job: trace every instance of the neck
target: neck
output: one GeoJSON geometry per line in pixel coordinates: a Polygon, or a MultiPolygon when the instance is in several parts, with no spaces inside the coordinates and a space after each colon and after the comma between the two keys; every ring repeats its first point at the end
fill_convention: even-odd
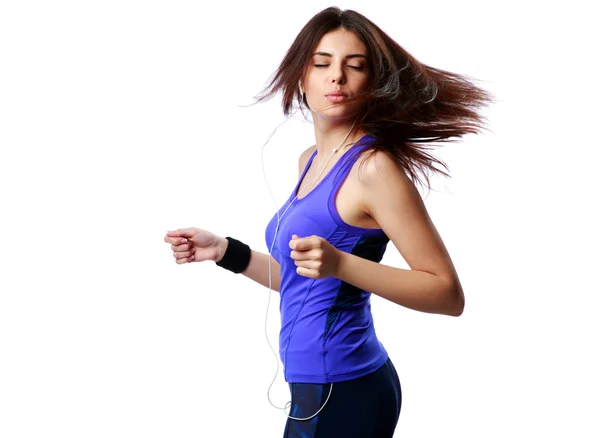
{"type": "Polygon", "coordinates": [[[341,122],[332,123],[331,121],[324,120],[320,118],[314,118],[314,124],[315,134],[317,154],[324,159],[326,159],[333,154],[333,150],[337,147],[337,153],[343,152],[347,149],[346,145],[351,144],[357,141],[366,134],[366,133],[355,124],[355,118],[341,122]]]}

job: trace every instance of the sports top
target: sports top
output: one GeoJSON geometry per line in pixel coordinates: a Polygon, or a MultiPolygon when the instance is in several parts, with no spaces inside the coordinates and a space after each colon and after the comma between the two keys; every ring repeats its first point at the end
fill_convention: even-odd
{"type": "MultiPolygon", "coordinates": [[[[388,354],[376,335],[371,310],[370,293],[331,276],[323,279],[313,279],[297,274],[294,260],[289,256],[292,250],[289,246],[293,233],[302,238],[314,235],[322,237],[339,250],[376,262],[381,261],[389,239],[381,229],[364,228],[353,226],[344,222],[339,215],[335,206],[335,198],[339,188],[363,149],[374,137],[365,136],[343,154],[316,187],[299,199],[294,199],[301,182],[317,153],[312,154],[293,192],[279,211],[280,222],[272,255],[280,265],[281,280],[280,293],[281,327],[279,341],[280,357],[284,367],[284,379],[290,383],[332,383],[364,376],[376,370],[386,362],[388,354]],[[292,200],[292,206],[283,214],[292,200]]],[[[271,248],[277,225],[277,213],[267,225],[265,234],[267,247],[271,248]]]]}

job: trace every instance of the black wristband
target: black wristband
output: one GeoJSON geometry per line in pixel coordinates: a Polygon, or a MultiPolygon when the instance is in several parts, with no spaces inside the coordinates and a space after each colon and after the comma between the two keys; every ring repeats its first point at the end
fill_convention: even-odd
{"type": "Polygon", "coordinates": [[[236,273],[240,273],[244,271],[250,263],[251,251],[250,247],[242,242],[231,237],[226,237],[229,243],[222,259],[218,262],[216,262],[217,266],[218,266],[236,273]]]}

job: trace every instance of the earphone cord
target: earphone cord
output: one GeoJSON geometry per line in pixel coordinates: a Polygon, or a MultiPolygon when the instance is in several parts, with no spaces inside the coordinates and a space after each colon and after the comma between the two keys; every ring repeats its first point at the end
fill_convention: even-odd
{"type": "MultiPolygon", "coordinates": [[[[265,182],[277,209],[277,223],[271,247],[269,251],[269,255],[272,253],[280,223],[282,218],[300,193],[299,189],[295,196],[280,216],[276,200],[267,182],[264,166],[264,148],[280,126],[293,117],[300,108],[299,106],[292,114],[276,127],[272,134],[268,138],[261,150],[261,158],[263,174],[265,182]]],[[[271,257],[269,257],[269,293],[265,319],[265,336],[268,344],[275,357],[277,368],[276,374],[267,391],[267,397],[270,404],[274,407],[285,411],[290,407],[292,402],[288,401],[284,407],[277,406],[272,403],[270,397],[270,391],[276,380],[279,370],[279,359],[274,349],[269,341],[267,327],[268,315],[272,292],[272,282],[271,257]]],[[[319,178],[337,151],[345,142],[354,128],[358,119],[356,119],[346,136],[339,146],[333,149],[333,152],[318,175],[303,188],[305,189],[314,181],[319,178]]],[[[333,383],[330,383],[330,389],[326,400],[319,410],[310,417],[302,418],[290,416],[286,411],[287,418],[297,420],[308,420],[314,418],[326,405],[332,393],[333,383]]]]}

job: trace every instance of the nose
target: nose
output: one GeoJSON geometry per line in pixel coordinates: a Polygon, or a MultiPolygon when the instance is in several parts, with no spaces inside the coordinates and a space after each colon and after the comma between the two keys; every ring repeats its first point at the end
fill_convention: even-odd
{"type": "Polygon", "coordinates": [[[330,81],[331,83],[335,83],[342,84],[345,80],[344,74],[343,71],[343,67],[339,65],[337,65],[330,70],[331,74],[330,81]]]}

